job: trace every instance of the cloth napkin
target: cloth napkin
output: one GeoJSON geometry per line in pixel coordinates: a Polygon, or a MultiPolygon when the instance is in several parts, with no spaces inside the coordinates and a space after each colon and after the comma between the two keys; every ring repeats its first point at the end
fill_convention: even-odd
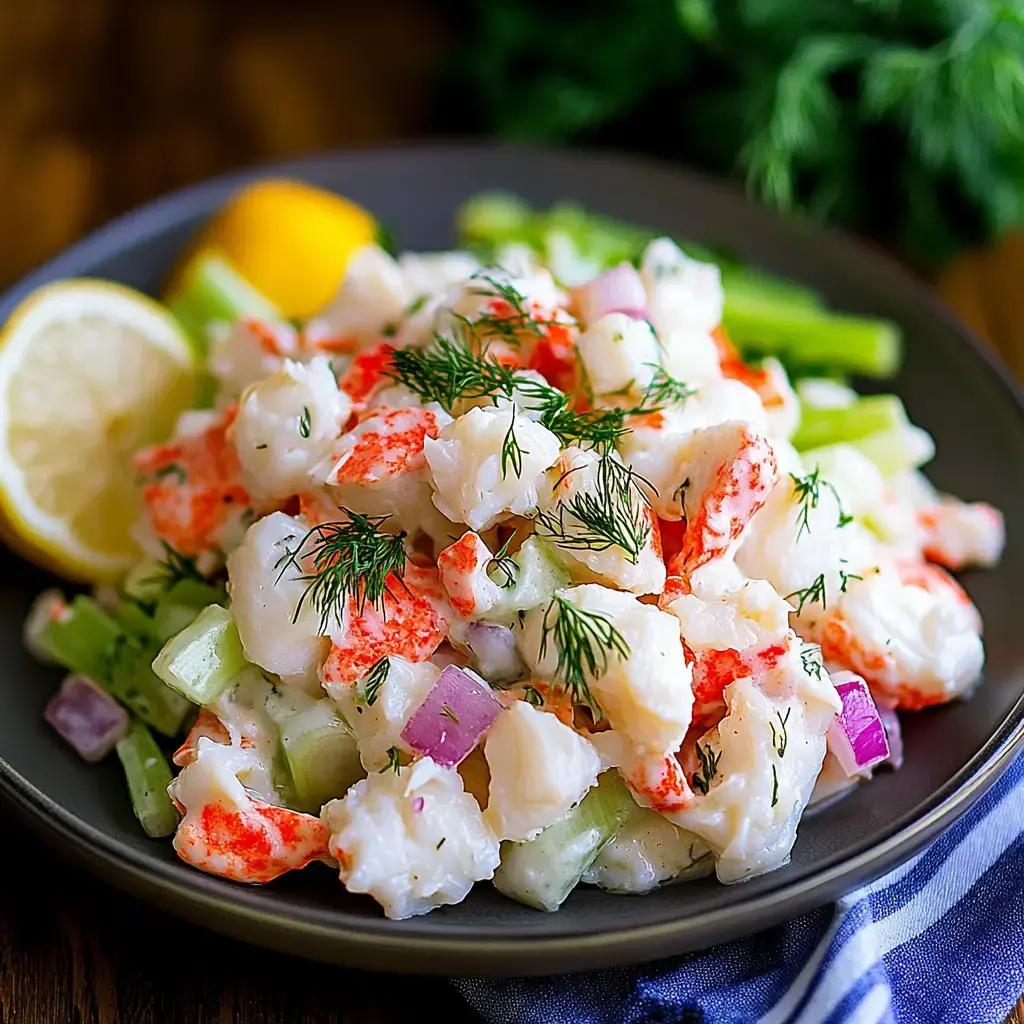
{"type": "Polygon", "coordinates": [[[752,937],[693,954],[637,967],[541,979],[466,979],[455,982],[465,998],[489,1022],[501,1024],[815,1024],[1001,1024],[1024,991],[1024,760],[1021,756],[973,808],[916,857],[888,875],[829,906],[752,937]]]}

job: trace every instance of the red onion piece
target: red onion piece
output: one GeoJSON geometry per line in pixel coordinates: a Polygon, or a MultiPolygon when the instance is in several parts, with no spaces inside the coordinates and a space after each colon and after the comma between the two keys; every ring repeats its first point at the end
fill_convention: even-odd
{"type": "Polygon", "coordinates": [[[626,261],[595,278],[574,292],[580,318],[585,325],[589,326],[608,313],[621,312],[638,319],[645,318],[647,298],[643,283],[637,270],[626,261]]]}
{"type": "Polygon", "coordinates": [[[904,759],[901,726],[897,711],[877,704],[877,710],[885,732],[889,748],[889,754],[888,761],[894,770],[901,767],[904,759]]]}
{"type": "Polygon", "coordinates": [[[889,757],[890,749],[879,713],[864,679],[852,672],[840,671],[831,674],[831,679],[842,701],[843,707],[829,727],[827,739],[829,747],[848,776],[864,773],[889,757]]]}
{"type": "Polygon", "coordinates": [[[423,701],[408,720],[400,736],[412,750],[445,766],[454,767],[472,751],[503,708],[486,685],[455,665],[443,670],[423,701]]]}
{"type": "Polygon", "coordinates": [[[466,629],[465,642],[472,654],[474,665],[482,676],[492,683],[503,684],[517,681],[526,673],[526,667],[520,656],[514,633],[511,629],[500,625],[478,622],[468,623],[466,629]]]}
{"type": "Polygon", "coordinates": [[[126,711],[103,690],[85,675],[75,674],[65,678],[59,691],[47,704],[44,713],[45,719],[76,751],[86,762],[96,762],[104,758],[127,733],[129,726],[129,717],[126,711]]]}

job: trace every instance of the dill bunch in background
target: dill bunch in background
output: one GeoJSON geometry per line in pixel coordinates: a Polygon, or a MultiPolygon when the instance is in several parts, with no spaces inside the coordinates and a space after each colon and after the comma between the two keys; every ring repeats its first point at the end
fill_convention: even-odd
{"type": "Polygon", "coordinates": [[[452,99],[444,105],[449,128],[479,130],[519,141],[584,143],[624,147],[682,160],[707,170],[741,176],[752,194],[784,211],[799,210],[882,241],[925,266],[945,261],[962,248],[995,238],[1024,217],[1024,3],[989,0],[566,0],[464,0],[461,28],[445,73],[452,99]]]}

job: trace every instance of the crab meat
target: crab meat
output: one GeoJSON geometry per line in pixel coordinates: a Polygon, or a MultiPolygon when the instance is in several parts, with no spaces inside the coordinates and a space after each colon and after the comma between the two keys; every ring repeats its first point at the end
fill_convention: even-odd
{"type": "Polygon", "coordinates": [[[361,608],[358,600],[352,596],[347,603],[342,629],[331,637],[332,647],[322,670],[322,681],[330,694],[333,684],[350,685],[366,675],[381,658],[396,655],[414,663],[428,660],[445,637],[451,612],[436,571],[417,566],[410,562],[401,577],[392,574],[388,579],[388,588],[381,611],[368,604],[361,608]]]}
{"type": "Polygon", "coordinates": [[[661,349],[652,325],[646,320],[633,318],[621,312],[613,312],[601,317],[579,336],[577,343],[580,358],[593,394],[599,396],[628,394],[640,395],[651,382],[661,360],[661,349]]]}
{"type": "Polygon", "coordinates": [[[327,856],[328,833],[318,818],[282,807],[251,797],[233,771],[231,761],[234,751],[202,737],[193,762],[184,768],[171,785],[170,793],[184,814],[173,839],[174,849],[185,862],[208,873],[235,881],[254,884],[270,882],[281,875],[327,856]]]}
{"type": "Polygon", "coordinates": [[[488,576],[487,569],[493,560],[490,550],[477,533],[469,531],[439,554],[437,563],[440,578],[453,611],[465,620],[482,618],[502,600],[502,589],[488,576]]]}
{"type": "Polygon", "coordinates": [[[703,564],[724,554],[739,537],[755,513],[764,505],[775,481],[777,462],[771,445],[763,434],[746,424],[731,422],[694,432],[679,471],[685,475],[679,485],[682,491],[682,505],[687,524],[680,555],[680,565],[683,572],[692,572],[703,564]]]}
{"type": "MultiPolygon", "coordinates": [[[[600,705],[613,729],[623,733],[637,749],[662,754],[677,750],[690,722],[692,701],[691,672],[686,664],[676,618],[630,595],[591,583],[559,592],[557,596],[594,622],[603,618],[620,636],[629,653],[613,649],[601,650],[597,673],[586,673],[590,692],[600,705]]],[[[551,633],[557,616],[564,613],[551,604],[527,612],[519,641],[522,655],[533,672],[550,679],[555,675],[559,654],[551,633]]]]}
{"type": "Polygon", "coordinates": [[[538,522],[537,535],[548,542],[568,571],[579,581],[609,583],[636,594],[659,593],[664,585],[665,573],[658,521],[647,502],[644,491],[614,453],[602,458],[592,451],[571,446],[562,453],[553,474],[557,473],[549,499],[543,502],[544,511],[538,522]],[[609,523],[595,531],[589,512],[595,508],[601,509],[600,516],[609,523]]]}
{"type": "Polygon", "coordinates": [[[879,701],[908,711],[943,703],[968,693],[979,678],[984,660],[979,613],[956,582],[936,566],[920,563],[884,568],[868,575],[855,587],[851,587],[824,619],[820,645],[825,663],[845,667],[864,677],[879,701]]]}
{"type": "Polygon", "coordinates": [[[525,514],[536,506],[545,471],[558,460],[561,445],[553,433],[524,414],[511,402],[500,402],[495,406],[473,408],[423,442],[423,449],[435,490],[433,503],[443,515],[454,522],[464,522],[475,530],[485,529],[511,514],[525,514]]]}
{"type": "Polygon", "coordinates": [[[919,521],[925,532],[923,553],[925,557],[955,571],[972,566],[991,567],[999,562],[1005,542],[1005,528],[1002,514],[989,504],[982,502],[966,503],[955,498],[945,497],[932,507],[923,509],[919,514],[919,521]]]}
{"type": "Polygon", "coordinates": [[[242,468],[235,446],[227,437],[238,410],[231,406],[206,429],[139,452],[132,462],[143,479],[142,498],[151,527],[158,538],[183,556],[192,557],[205,553],[215,557],[236,545],[250,522],[276,507],[275,503],[254,500],[242,483],[242,468]]]}
{"type": "Polygon", "coordinates": [[[200,708],[196,719],[181,745],[177,748],[172,757],[172,762],[179,767],[186,767],[194,761],[197,754],[199,740],[204,737],[217,744],[230,745],[231,739],[229,731],[213,713],[205,708],[200,708]]]}
{"type": "Polygon", "coordinates": [[[243,481],[248,491],[257,497],[283,499],[308,488],[312,482],[314,468],[330,454],[334,441],[351,413],[352,404],[347,394],[339,390],[327,360],[318,357],[305,365],[286,360],[280,370],[247,388],[242,397],[232,434],[243,471],[243,481]]]}
{"type": "Polygon", "coordinates": [[[298,359],[300,355],[300,340],[295,330],[290,324],[267,321],[252,317],[240,317],[226,332],[213,336],[208,364],[219,385],[218,396],[220,404],[236,401],[246,387],[281,369],[286,359],[298,359]]]}

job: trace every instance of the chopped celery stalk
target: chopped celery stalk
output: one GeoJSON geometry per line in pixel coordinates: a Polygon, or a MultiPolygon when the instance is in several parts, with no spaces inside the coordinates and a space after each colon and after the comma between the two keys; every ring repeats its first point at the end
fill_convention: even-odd
{"type": "Polygon", "coordinates": [[[189,700],[201,705],[209,703],[223,692],[247,664],[235,624],[229,612],[215,603],[202,610],[191,624],[167,642],[153,661],[153,670],[166,684],[189,700]]]}
{"type": "MultiPolygon", "coordinates": [[[[556,277],[559,266],[577,271],[581,266],[602,271],[623,261],[638,262],[645,248],[660,232],[589,212],[572,203],[555,204],[549,211],[534,211],[518,197],[510,193],[485,192],[471,198],[457,212],[457,229],[460,240],[486,258],[502,245],[513,243],[528,245],[537,255],[548,260],[556,277]]],[[[727,303],[732,292],[742,299],[772,302],[793,307],[821,308],[822,304],[817,294],[803,285],[723,259],[708,248],[677,238],[676,242],[690,258],[720,265],[727,303]]]]}
{"type": "Polygon", "coordinates": [[[852,439],[849,443],[859,449],[877,465],[883,476],[893,476],[906,470],[919,468],[934,458],[935,448],[934,440],[928,432],[912,424],[906,424],[901,427],[852,439]]]}
{"type": "Polygon", "coordinates": [[[286,717],[280,725],[280,741],[290,771],[296,809],[316,814],[331,799],[343,796],[350,786],[365,776],[354,739],[331,701],[323,698],[305,710],[286,717]]]}
{"type": "Polygon", "coordinates": [[[161,575],[161,562],[147,562],[136,568],[124,581],[116,611],[117,618],[128,630],[141,636],[152,637],[161,645],[191,623],[202,608],[215,603],[226,604],[226,595],[222,587],[215,586],[202,580],[189,578],[174,579],[161,575]]]}
{"type": "Polygon", "coordinates": [[[578,805],[532,840],[522,843],[502,843],[501,862],[493,878],[494,886],[505,895],[538,909],[550,912],[557,910],[604,847],[627,821],[640,811],[618,773],[612,769],[601,775],[595,788],[590,791],[578,805]]]}
{"type": "Polygon", "coordinates": [[[252,316],[264,319],[282,319],[279,310],[240,275],[226,258],[216,253],[207,253],[197,257],[189,263],[183,279],[167,300],[167,306],[185,328],[200,354],[206,354],[208,347],[208,328],[210,323],[217,321],[232,322],[242,316],[252,316]]]}
{"type": "Polygon", "coordinates": [[[903,429],[909,424],[902,402],[895,395],[875,395],[859,398],[850,405],[839,407],[818,407],[802,404],[800,423],[791,441],[799,451],[841,442],[852,442],[869,435],[903,429]]]}
{"type": "Polygon", "coordinates": [[[115,749],[125,772],[133,809],[147,836],[154,838],[166,837],[174,832],[177,826],[179,815],[167,792],[172,775],[169,765],[147,728],[140,722],[134,721],[128,735],[118,742],[115,749]]]}
{"type": "Polygon", "coordinates": [[[156,675],[151,666],[156,647],[121,633],[121,640],[112,650],[107,675],[99,680],[112,695],[137,715],[143,722],[164,735],[175,736],[180,732],[191,706],[187,700],[168,686],[156,675]]]}
{"type": "Polygon", "coordinates": [[[769,300],[755,295],[747,297],[735,289],[731,295],[727,292],[723,322],[730,338],[746,356],[775,355],[791,366],[810,367],[825,367],[876,378],[891,377],[898,369],[901,353],[900,335],[897,327],[889,321],[840,315],[817,309],[797,306],[788,301],[769,300]]]}
{"type": "Polygon", "coordinates": [[[41,623],[35,637],[35,646],[52,661],[73,672],[83,674],[99,681],[108,678],[110,666],[110,653],[123,635],[121,627],[115,619],[97,605],[93,599],[83,595],[77,595],[60,611],[55,610],[46,621],[41,623]]]}

